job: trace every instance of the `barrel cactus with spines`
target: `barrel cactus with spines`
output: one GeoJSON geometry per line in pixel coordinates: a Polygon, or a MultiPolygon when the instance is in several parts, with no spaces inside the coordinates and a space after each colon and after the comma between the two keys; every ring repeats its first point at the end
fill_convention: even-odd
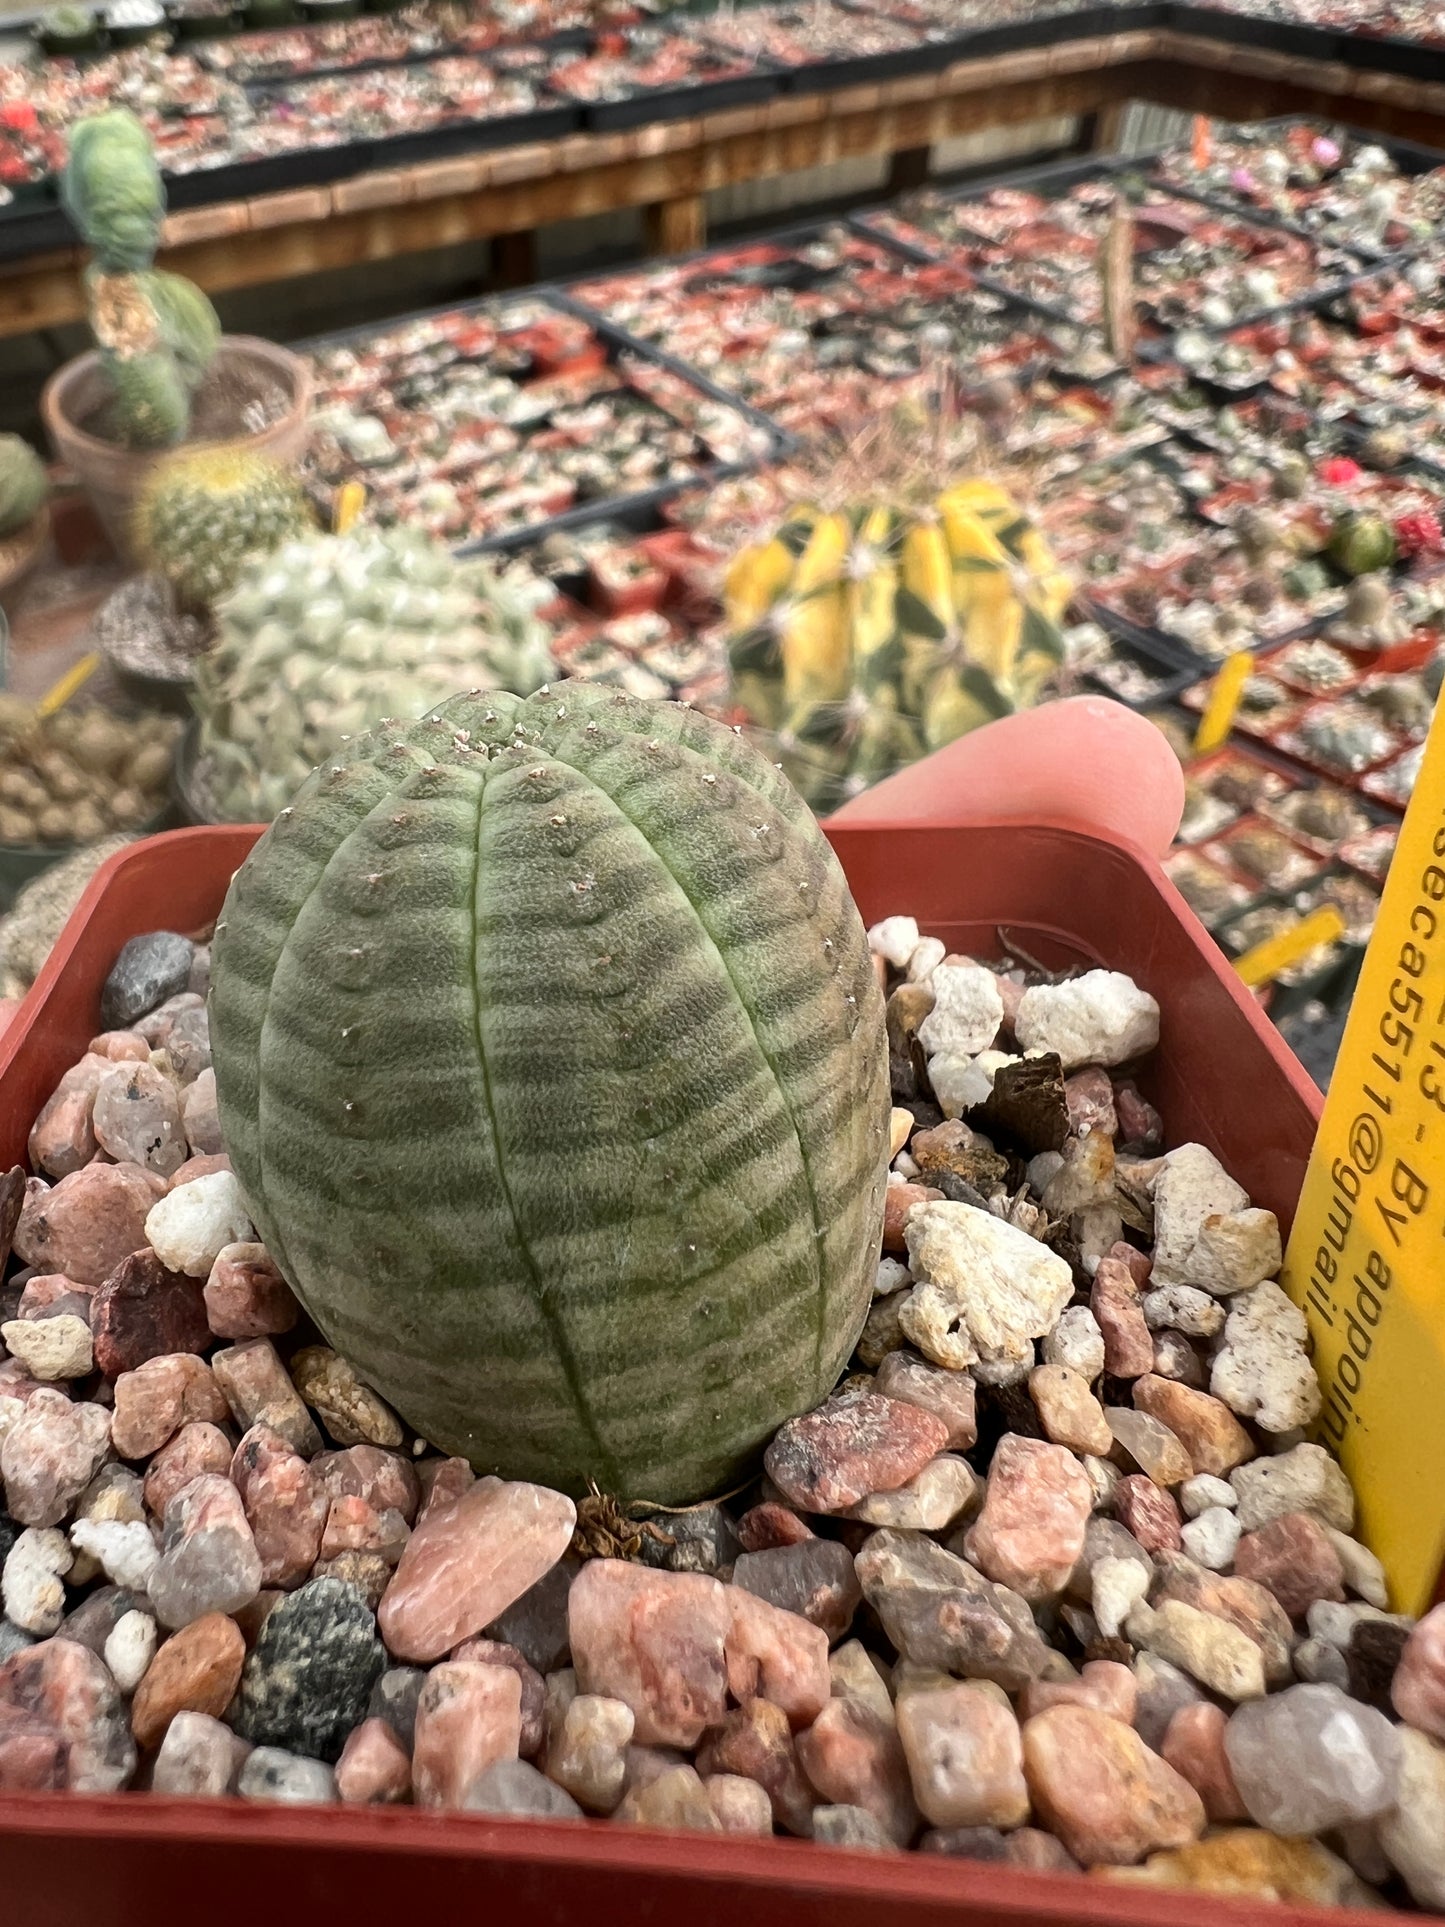
{"type": "Polygon", "coordinates": [[[259,1232],[327,1339],[424,1437],[483,1471],[666,1503],[691,1500],[734,1483],[782,1421],[826,1397],[857,1338],[870,1302],[882,1222],[889,1106],[882,999],[843,872],[797,793],[740,735],[692,711],[570,682],[523,700],[496,693],[454,698],[421,723],[384,725],[314,775],[235,876],[214,936],[211,1032],[224,1139],[259,1232]]]}
{"type": "Polygon", "coordinates": [[[285,542],[315,531],[315,518],[298,480],[282,467],[250,451],[223,446],[178,452],[159,461],[147,479],[135,512],[135,544],[146,565],[169,582],[181,607],[204,612],[234,587],[248,565],[285,542]]]}
{"type": "Polygon", "coordinates": [[[819,458],[818,496],[791,507],[771,534],[739,551],[728,570],[724,589],[734,698],[815,808],[830,808],[900,767],[980,725],[1040,700],[1063,662],[1060,622],[1072,590],[1040,530],[1008,485],[975,469],[969,434],[916,411],[901,411],[852,444],[819,458]]]}
{"type": "Polygon", "coordinates": [[[31,446],[18,435],[4,433],[0,438],[0,539],[17,533],[33,520],[45,503],[49,491],[44,465],[31,446]]]}

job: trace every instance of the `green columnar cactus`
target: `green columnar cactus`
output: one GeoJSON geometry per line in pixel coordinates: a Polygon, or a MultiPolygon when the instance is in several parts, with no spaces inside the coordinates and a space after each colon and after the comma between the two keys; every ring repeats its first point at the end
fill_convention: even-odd
{"type": "Polygon", "coordinates": [[[180,451],[163,459],[150,473],[135,514],[136,549],[149,568],[168,579],[182,608],[205,612],[233,588],[250,562],[275,550],[281,543],[315,530],[315,518],[296,478],[276,464],[246,450],[225,447],[180,451]]]}
{"type": "Polygon", "coordinates": [[[81,122],[71,131],[69,157],[61,180],[62,200],[70,218],[94,251],[95,260],[86,277],[91,323],[114,394],[113,424],[124,445],[140,448],[163,447],[182,440],[189,425],[191,399],[211,363],[220,339],[219,321],[206,297],[188,281],[151,268],[165,213],[164,187],[149,137],[141,123],[125,109],[115,109],[81,122]]]}
{"type": "Polygon", "coordinates": [[[217,646],[198,664],[192,699],[200,720],[200,783],[216,813],[229,821],[253,821],[274,816],[317,764],[335,755],[340,745],[385,717],[418,718],[460,687],[483,685],[528,694],[554,672],[547,631],[535,611],[552,593],[538,578],[461,561],[439,542],[414,530],[361,528],[344,537],[321,536],[290,542],[252,563],[217,609],[217,646]]]}
{"type": "Polygon", "coordinates": [[[17,434],[0,434],[0,539],[15,534],[32,520],[44,504],[48,493],[48,483],[44,467],[34,450],[17,434]]]}
{"type": "Polygon", "coordinates": [[[484,1471],[663,1502],[692,1500],[734,1481],[781,1421],[826,1397],[857,1339],[870,1299],[881,1230],[889,1106],[882,999],[843,872],[798,794],[740,735],[693,711],[568,682],[523,701],[501,694],[455,697],[422,723],[384,724],[311,779],[234,878],[215,936],[211,1031],[224,1138],[257,1227],[325,1336],[425,1437],[484,1471]]]}

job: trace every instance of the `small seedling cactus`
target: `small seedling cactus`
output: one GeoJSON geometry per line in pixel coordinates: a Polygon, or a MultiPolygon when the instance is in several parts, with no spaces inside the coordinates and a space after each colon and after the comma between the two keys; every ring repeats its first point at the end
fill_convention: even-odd
{"type": "Polygon", "coordinates": [[[146,566],[169,581],[181,609],[204,614],[235,586],[248,563],[275,550],[282,543],[314,531],[315,517],[296,477],[266,458],[242,449],[220,447],[178,452],[159,463],[148,478],[137,507],[135,527],[136,547],[146,566]]]}
{"type": "Polygon", "coordinates": [[[71,132],[69,157],[61,181],[63,203],[70,218],[95,253],[86,275],[91,324],[113,392],[112,421],[118,440],[135,449],[166,447],[184,438],[189,425],[192,396],[208,370],[220,340],[220,324],[210,303],[194,284],[152,266],[165,214],[164,187],[149,137],[141,123],[125,109],[114,109],[81,122],[71,132]]]}
{"type": "Polygon", "coordinates": [[[43,464],[31,446],[16,434],[0,434],[0,539],[16,534],[34,519],[47,500],[48,482],[43,464]]]}
{"type": "Polygon", "coordinates": [[[226,820],[245,822],[273,818],[318,763],[334,755],[342,743],[386,717],[418,718],[459,689],[478,685],[528,694],[554,674],[547,629],[535,613],[551,587],[532,575],[459,560],[441,543],[414,530],[361,528],[347,535],[293,540],[247,565],[234,591],[219,603],[217,646],[197,664],[193,702],[200,719],[200,778],[208,811],[226,820]]]}

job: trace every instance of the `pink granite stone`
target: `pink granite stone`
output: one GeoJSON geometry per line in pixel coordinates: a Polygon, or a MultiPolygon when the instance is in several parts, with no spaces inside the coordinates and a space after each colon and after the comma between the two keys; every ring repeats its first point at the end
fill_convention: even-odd
{"type": "Polygon", "coordinates": [[[388,1721],[373,1716],[354,1729],[347,1738],[335,1769],[337,1792],[346,1804],[393,1804],[405,1801],[411,1793],[411,1759],[388,1721]]]}
{"type": "Polygon", "coordinates": [[[67,1784],[68,1742],[41,1720],[7,1706],[0,1706],[0,1792],[33,1791],[50,1792],[63,1790],[67,1784]]]}
{"type": "Polygon", "coordinates": [[[1090,1305],[1104,1338],[1106,1369],[1116,1377],[1135,1378],[1153,1371],[1154,1342],[1143,1314],[1139,1290],[1128,1264],[1112,1252],[1100,1260],[1092,1286],[1090,1305]]]}
{"type": "Polygon", "coordinates": [[[93,1104],[100,1079],[112,1068],[109,1058],[95,1053],[89,1053],[63,1075],[53,1094],[42,1107],[29,1133],[28,1152],[32,1168],[58,1180],[90,1164],[98,1148],[93,1127],[93,1104]]]}
{"type": "Polygon", "coordinates": [[[39,1388],[29,1397],[23,1414],[9,1427],[0,1446],[0,1470],[9,1514],[23,1526],[52,1527],[64,1520],[105,1459],[111,1438],[110,1414],[101,1406],[87,1402],[73,1402],[58,1390],[39,1388]]]}
{"type": "Polygon", "coordinates": [[[1238,1465],[1254,1457],[1257,1448],[1232,1411],[1219,1399],[1183,1384],[1151,1373],[1137,1380],[1132,1389],[1134,1407],[1163,1423],[1174,1433],[1189,1456],[1195,1472],[1224,1478],[1238,1465]]]}
{"type": "Polygon", "coordinates": [[[872,1814],[896,1846],[907,1847],[919,1823],[906,1757],[896,1726],[861,1700],[842,1697],[829,1700],[807,1731],[797,1735],[797,1755],[811,1785],[825,1803],[857,1806],[872,1814]]]}
{"type": "Polygon", "coordinates": [[[261,1243],[230,1244],[219,1253],[203,1288],[205,1310],[211,1332],[218,1338],[241,1340],[289,1332],[296,1323],[301,1311],[292,1291],[261,1243]]]}
{"type": "Polygon", "coordinates": [[[809,1726],[830,1700],[829,1634],[798,1614],[781,1609],[737,1586],[728,1586],[725,1592],[731,1619],[724,1646],[728,1691],[740,1705],[754,1698],[765,1698],[784,1708],[795,1731],[809,1726]]]}
{"type": "Polygon", "coordinates": [[[1234,1780],[1223,1742],[1229,1716],[1213,1702],[1200,1701],[1180,1707],[1170,1719],[1160,1750],[1164,1759],[1193,1786],[1202,1799],[1209,1820],[1217,1825],[1249,1820],[1249,1816],[1234,1780]]]}
{"type": "Polygon", "coordinates": [[[127,1785],[137,1758],[123,1701],[105,1664],[87,1647],[59,1636],[24,1649],[0,1665],[0,1713],[7,1709],[26,1715],[67,1743],[66,1786],[76,1793],[109,1793],[127,1785]]]}
{"type": "Polygon", "coordinates": [[[95,1292],[91,1310],[96,1366],[110,1379],[137,1368],[148,1359],[178,1353],[204,1354],[212,1342],[201,1291],[195,1281],[164,1266],[154,1252],[148,1247],[128,1255],[95,1292]]]}
{"type": "Polygon", "coordinates": [[[983,1682],[963,1682],[907,1693],[897,1704],[898,1730],[919,1808],[935,1827],[971,1826],[1015,1827],[1029,1817],[1029,1793],[1025,1784],[1019,1723],[1006,1701],[983,1682]]]}
{"type": "Polygon", "coordinates": [[[931,1411],[856,1389],[836,1396],[812,1412],[784,1423],[766,1450],[763,1461],[769,1477],[787,1500],[807,1511],[838,1512],[875,1493],[895,1490],[907,1483],[944,1448],[950,1431],[946,1423],[931,1411]]]}
{"type": "Polygon", "coordinates": [[[229,1158],[225,1153],[210,1153],[190,1157],[171,1177],[168,1184],[168,1192],[177,1190],[196,1179],[232,1169],[229,1158]]]}
{"type": "Polygon", "coordinates": [[[418,1524],[432,1513],[440,1511],[457,1501],[477,1483],[476,1476],[466,1461],[458,1457],[424,1461],[417,1473],[420,1483],[419,1511],[415,1514],[418,1524]]]}
{"type": "Polygon", "coordinates": [[[758,1699],[725,1715],[720,1726],[710,1733],[697,1758],[697,1769],[705,1781],[718,1774],[735,1775],[755,1781],[769,1796],[776,1825],[791,1834],[808,1838],[812,1831],[812,1814],[819,1801],[803,1771],[786,1715],[769,1701],[758,1699]]]}
{"type": "Polygon", "coordinates": [[[1129,1667],[1114,1660],[1086,1661],[1078,1678],[1069,1679],[1034,1679],[1026,1685],[1019,1700],[1019,1716],[1025,1720],[1056,1705],[1083,1705],[1110,1715],[1126,1724],[1133,1724],[1138,1698],[1138,1682],[1129,1667]]]}
{"type": "Polygon", "coordinates": [[[1203,1832],[1206,1819],[1203,1803],[1194,1788],[1123,1723],[1090,1708],[1060,1705],[1027,1721],[1023,1729],[1025,1774],[1036,1813],[1084,1866],[1135,1864],[1153,1852],[1186,1846],[1203,1832]]]}
{"type": "Polygon", "coordinates": [[[1181,1520],[1177,1505],[1171,1493],[1141,1474],[1129,1474],[1119,1480],[1114,1493],[1115,1518],[1129,1530],[1146,1552],[1178,1551],[1181,1547],[1181,1520]]]}
{"type": "Polygon", "coordinates": [[[98,1056],[111,1063],[149,1061],[150,1046],[146,1039],[134,1030],[114,1030],[101,1033],[92,1039],[87,1047],[87,1054],[98,1056]]]}
{"type": "Polygon", "coordinates": [[[225,1478],[209,1473],[198,1478],[168,1502],[164,1519],[161,1557],[146,1584],[152,1607],[161,1625],[178,1629],[208,1614],[233,1614],[255,1599],[261,1587],[261,1561],[236,1487],[225,1478]]]}
{"type": "Polygon", "coordinates": [[[416,1803],[423,1807],[460,1808],[471,1784],[497,1760],[519,1757],[521,1681],[510,1668],[467,1661],[446,1661],[432,1669],[422,1689],[417,1709],[412,1765],[416,1803]]]}
{"type": "Polygon", "coordinates": [[[1301,1619],[1316,1600],[1339,1601],[1344,1599],[1344,1569],[1338,1553],[1320,1522],[1309,1513],[1295,1512],[1276,1517],[1240,1539],[1234,1557],[1234,1574],[1265,1586],[1292,1619],[1301,1619]]]}
{"type": "Polygon", "coordinates": [[[532,1483],[500,1481],[476,1485],[450,1506],[430,1514],[414,1530],[379,1607],[379,1629],[388,1648],[397,1658],[415,1663],[433,1660],[492,1622],[556,1564],[570,1545],[577,1509],[568,1497],[532,1483]]]}
{"type": "Polygon", "coordinates": [[[347,1552],[377,1552],[393,1567],[398,1563],[409,1537],[409,1528],[399,1512],[393,1509],[381,1512],[363,1498],[348,1496],[331,1500],[322,1536],[320,1558],[329,1562],[347,1552]]]}
{"type": "Polygon", "coordinates": [[[130,1162],[168,1179],[188,1159],[189,1151],[182,1123],[179,1094],[174,1083],[148,1061],[112,1063],[98,1085],[94,1099],[92,1127],[98,1145],[118,1162],[130,1162]]]}
{"type": "Polygon", "coordinates": [[[801,1542],[815,1537],[811,1529],[795,1511],[774,1501],[761,1503],[743,1514],[737,1525],[738,1540],[745,1553],[755,1553],[801,1542]]]}
{"type": "Polygon", "coordinates": [[[724,1717],[728,1676],[725,1652],[732,1621],[727,1588],[705,1575],[668,1573],[613,1560],[591,1560],[577,1573],[568,1598],[568,1619],[573,1660],[581,1692],[619,1699],[633,1711],[637,1743],[694,1747],[706,1728],[724,1717]]]}
{"type": "MultiPolygon", "coordinates": [[[[93,1299],[93,1290],[61,1274],[36,1274],[27,1279],[16,1314],[21,1320],[34,1317],[63,1299],[93,1299]]],[[[84,1315],[89,1316],[89,1304],[84,1315]]]]}
{"type": "Polygon", "coordinates": [[[302,1584],[319,1557],[330,1503],[311,1465],[290,1447],[285,1439],[265,1425],[255,1425],[244,1435],[229,1464],[229,1474],[238,1489],[261,1563],[261,1585],[289,1590],[302,1584]]]}
{"type": "Polygon", "coordinates": [[[1392,1680],[1391,1693],[1392,1704],[1402,1720],[1436,1740],[1445,1742],[1445,1604],[1436,1605],[1412,1628],[1392,1680]]]}
{"type": "Polygon", "coordinates": [[[214,1423],[199,1421],[184,1425],[152,1459],[145,1473],[143,1491],[145,1505],[153,1515],[160,1517],[170,1499],[194,1479],[206,1473],[229,1476],[234,1447],[225,1433],[214,1423]]]}
{"type": "MultiPolygon", "coordinates": [[[[353,1497],[363,1499],[380,1513],[395,1509],[409,1525],[417,1519],[422,1487],[417,1468],[401,1454],[374,1445],[364,1444],[320,1454],[310,1462],[322,1491],[331,1499],[353,1497]]],[[[468,1467],[468,1484],[474,1482],[468,1467]]]]}
{"type": "Polygon", "coordinates": [[[228,1405],[207,1364],[189,1352],[150,1358],[133,1371],[122,1373],[115,1382],[112,1439],[119,1456],[138,1461],[160,1450],[183,1425],[196,1422],[219,1425],[229,1419],[228,1405]]]}
{"type": "Polygon", "coordinates": [[[303,1458],[311,1459],[321,1451],[321,1437],[273,1344],[264,1337],[240,1342],[215,1354],[210,1364],[237,1423],[244,1429],[262,1423],[282,1436],[303,1458]]]}
{"type": "Polygon", "coordinates": [[[147,1214],[166,1188],[166,1180],[135,1165],[94,1163],[61,1178],[52,1188],[36,1178],[29,1181],[13,1246],[23,1260],[39,1269],[62,1272],[86,1286],[99,1287],[126,1256],[146,1245],[144,1230],[147,1214]]]}
{"type": "Polygon", "coordinates": [[[523,1759],[533,1759],[540,1749],[544,1736],[545,1683],[541,1675],[517,1648],[504,1642],[483,1638],[473,1638],[462,1643],[450,1657],[454,1660],[506,1667],[516,1673],[521,1685],[519,1753],[523,1759]]]}
{"type": "Polygon", "coordinates": [[[1078,1459],[1063,1446],[1007,1433],[997,1444],[990,1468],[983,1508],[967,1537],[968,1556],[988,1578],[1009,1587],[1031,1601],[1041,1601],[1061,1591],[1079,1558],[1093,1505],[1093,1489],[1078,1459]]]}
{"type": "Polygon", "coordinates": [[[1110,1138],[1115,1137],[1118,1125],[1113,1088],[1107,1072],[1101,1066],[1088,1066],[1068,1076],[1063,1082],[1070,1134],[1081,1137],[1100,1132],[1110,1138]]]}

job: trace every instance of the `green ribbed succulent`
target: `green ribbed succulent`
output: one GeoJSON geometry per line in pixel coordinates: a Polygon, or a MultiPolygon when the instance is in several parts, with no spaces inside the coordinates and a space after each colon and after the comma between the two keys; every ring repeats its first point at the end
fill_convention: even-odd
{"type": "Polygon", "coordinates": [[[166,447],[182,439],[189,425],[191,401],[219,346],[220,324],[209,301],[190,281],[151,267],[165,214],[165,191],[149,135],[135,115],[118,108],[80,122],[71,132],[68,159],[61,181],[62,202],[96,258],[85,275],[92,327],[113,392],[112,420],[119,439],[130,448],[166,447]]]}
{"type": "Polygon", "coordinates": [[[135,547],[149,568],[170,581],[180,606],[204,612],[235,587],[250,562],[315,529],[315,519],[297,478],[278,465],[247,450],[224,446],[179,452],[162,460],[150,473],[138,503],[135,520],[135,547]]]}
{"type": "Polygon", "coordinates": [[[15,534],[33,520],[45,503],[48,493],[48,481],[43,464],[31,446],[18,435],[4,433],[0,438],[0,539],[15,534]]]}
{"type": "Polygon", "coordinates": [[[383,725],[313,777],[234,878],[214,937],[211,1030],[223,1137],[259,1232],[328,1340],[427,1438],[478,1468],[582,1493],[590,1479],[621,1497],[686,1502],[733,1482],[780,1423],[827,1396],[858,1335],[870,1301],[883,1211],[889,1105],[882,999],[843,872],[797,792],[742,736],[697,713],[569,681],[524,701],[503,694],[457,697],[421,723],[383,725]]]}
{"type": "Polygon", "coordinates": [[[217,605],[218,644],[197,666],[193,702],[200,718],[198,781],[210,808],[225,821],[271,819],[319,763],[335,755],[341,744],[386,717],[418,718],[460,689],[480,686],[529,693],[554,673],[546,629],[535,610],[552,592],[538,579],[459,560],[439,541],[415,531],[361,529],[342,537],[322,536],[290,542],[248,566],[233,592],[217,605]]]}

